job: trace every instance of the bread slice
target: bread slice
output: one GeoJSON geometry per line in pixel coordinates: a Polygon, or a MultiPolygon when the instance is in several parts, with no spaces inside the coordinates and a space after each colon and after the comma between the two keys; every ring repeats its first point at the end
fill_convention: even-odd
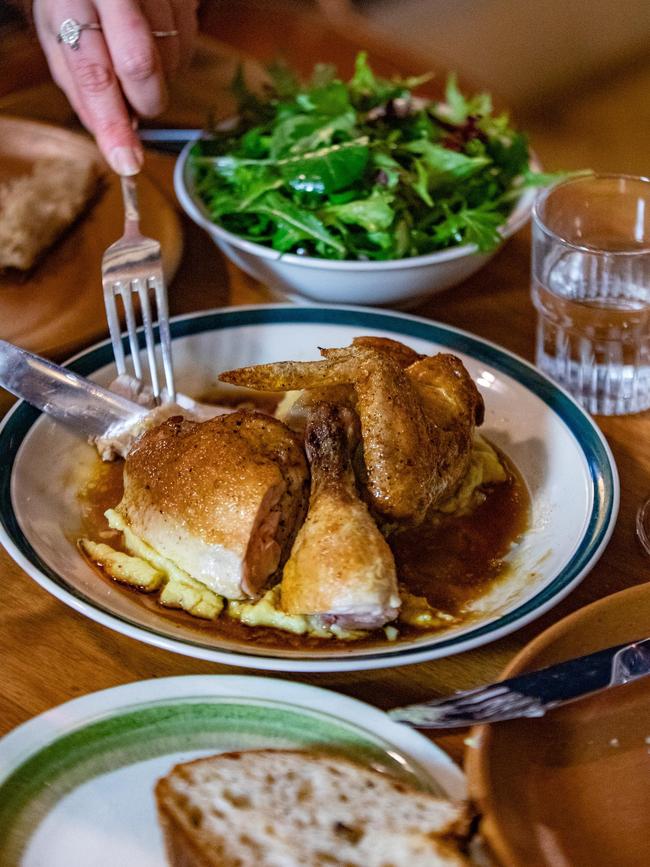
{"type": "Polygon", "coordinates": [[[54,158],[37,160],[30,173],[13,178],[0,185],[0,269],[10,268],[29,270],[36,261],[73,222],[80,214],[96,190],[99,182],[99,173],[96,163],[92,160],[54,158]]]}
{"type": "Polygon", "coordinates": [[[296,751],[265,750],[227,753],[175,766],[156,786],[157,808],[171,867],[402,867],[457,867],[468,864],[459,846],[467,834],[468,820],[464,806],[424,793],[392,777],[342,758],[296,751]]]}

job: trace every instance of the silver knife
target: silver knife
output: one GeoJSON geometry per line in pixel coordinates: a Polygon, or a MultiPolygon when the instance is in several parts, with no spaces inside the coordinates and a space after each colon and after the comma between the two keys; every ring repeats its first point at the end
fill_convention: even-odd
{"type": "Polygon", "coordinates": [[[129,429],[137,420],[143,418],[149,412],[146,408],[121,396],[54,363],[0,339],[0,386],[58,420],[81,431],[88,436],[112,436],[129,429]]]}
{"type": "Polygon", "coordinates": [[[650,637],[627,644],[619,645],[535,671],[475,689],[457,693],[449,697],[393,709],[387,712],[391,719],[419,728],[456,728],[523,717],[540,717],[553,708],[589,695],[633,681],[650,673],[650,637]]]}

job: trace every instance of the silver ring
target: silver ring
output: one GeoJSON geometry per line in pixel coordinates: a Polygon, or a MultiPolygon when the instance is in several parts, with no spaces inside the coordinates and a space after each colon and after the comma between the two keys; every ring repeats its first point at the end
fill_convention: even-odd
{"type": "Polygon", "coordinates": [[[80,35],[83,30],[101,30],[101,25],[97,23],[79,23],[74,19],[70,18],[64,20],[61,24],[56,37],[58,42],[66,44],[73,50],[78,50],[79,46],[80,35]]]}
{"type": "MultiPolygon", "coordinates": [[[[78,50],[79,46],[80,35],[83,30],[102,30],[100,23],[80,23],[74,19],[70,18],[63,21],[56,36],[57,42],[66,44],[73,50],[78,50]]],[[[175,29],[166,31],[152,30],[152,35],[157,38],[173,37],[179,35],[179,31],[175,29]]]]}

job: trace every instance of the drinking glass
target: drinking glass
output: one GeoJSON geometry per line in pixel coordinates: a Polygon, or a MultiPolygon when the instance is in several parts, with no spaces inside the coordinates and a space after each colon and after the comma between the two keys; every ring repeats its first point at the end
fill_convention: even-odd
{"type": "Polygon", "coordinates": [[[532,297],[537,313],[536,364],[566,389],[592,414],[616,415],[639,412],[650,407],[650,179],[614,174],[581,176],[564,181],[540,193],[533,210],[532,297]]]}

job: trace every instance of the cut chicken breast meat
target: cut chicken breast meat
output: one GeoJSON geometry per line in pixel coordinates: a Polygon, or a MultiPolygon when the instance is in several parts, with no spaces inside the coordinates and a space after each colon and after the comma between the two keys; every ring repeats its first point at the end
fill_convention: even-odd
{"type": "Polygon", "coordinates": [[[201,423],[175,416],[142,436],[127,455],[124,471],[124,495],[117,509],[133,533],[194,578],[228,599],[256,597],[286,558],[307,506],[308,472],[305,457],[295,435],[278,420],[254,411],[238,411],[201,423]]]}
{"type": "Polygon", "coordinates": [[[354,415],[330,404],[323,403],[313,408],[306,429],[306,448],[311,470],[311,493],[307,517],[297,536],[289,559],[284,567],[281,588],[281,606],[286,613],[317,616],[326,626],[336,625],[344,629],[375,629],[396,618],[400,606],[394,558],[388,545],[358,494],[350,458],[350,435],[354,427],[354,415]]]}

